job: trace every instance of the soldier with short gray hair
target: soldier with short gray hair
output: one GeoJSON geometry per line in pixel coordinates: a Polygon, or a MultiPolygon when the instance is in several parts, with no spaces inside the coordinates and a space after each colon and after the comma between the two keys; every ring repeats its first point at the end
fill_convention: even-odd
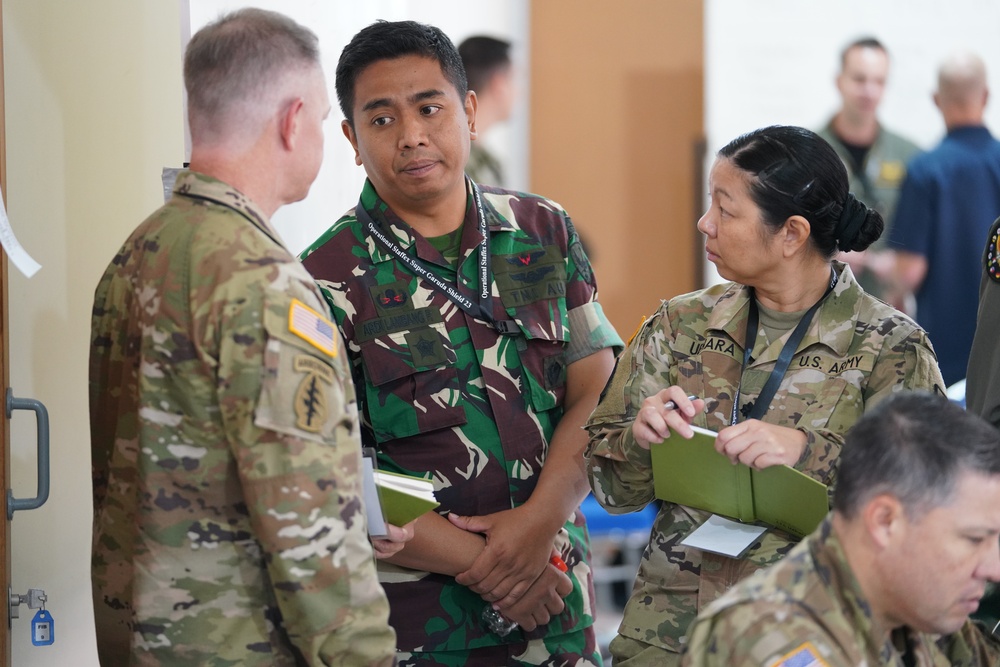
{"type": "Polygon", "coordinates": [[[688,667],[756,667],[898,665],[984,667],[1000,664],[1000,644],[967,619],[977,608],[988,581],[1000,581],[1000,434],[989,424],[937,395],[910,392],[895,395],[864,416],[848,434],[840,460],[839,482],[834,497],[834,510],[817,530],[796,547],[782,563],[749,578],[705,610],[690,629],[690,643],[682,664],[688,667]]]}
{"type": "MultiPolygon", "coordinates": [[[[280,206],[306,197],[323,157],[323,123],[331,110],[315,35],[281,14],[249,8],[222,17],[195,34],[187,48],[184,67],[192,141],[191,170],[180,173],[170,200],[136,229],[113,258],[97,288],[93,307],[90,388],[94,515],[92,578],[99,658],[103,664],[388,665],[393,663],[394,635],[387,623],[389,605],[377,580],[359,493],[360,444],[355,396],[344,346],[315,282],[283,245],[269,218],[280,206]]],[[[397,529],[393,539],[405,540],[413,533],[397,529]]],[[[388,541],[377,546],[390,554],[397,549],[388,541]]]]}

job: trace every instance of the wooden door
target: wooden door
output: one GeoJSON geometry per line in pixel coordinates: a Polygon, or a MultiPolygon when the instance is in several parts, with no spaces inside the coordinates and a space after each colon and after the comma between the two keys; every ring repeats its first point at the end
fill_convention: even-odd
{"type": "Polygon", "coordinates": [[[530,128],[530,189],[561,203],[571,215],[592,260],[604,311],[624,339],[630,336],[643,316],[651,314],[662,300],[703,286],[703,239],[695,226],[705,203],[703,167],[704,135],[703,1],[659,2],[652,0],[547,0],[530,3],[530,128]]]}

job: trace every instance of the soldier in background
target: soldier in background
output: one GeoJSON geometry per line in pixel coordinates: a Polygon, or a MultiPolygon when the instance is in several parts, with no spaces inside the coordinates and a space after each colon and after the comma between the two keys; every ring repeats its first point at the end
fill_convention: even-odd
{"type": "Polygon", "coordinates": [[[731,667],[813,665],[852,667],[856,665],[932,665],[991,666],[1000,664],[1000,645],[967,618],[977,607],[987,582],[1000,580],[1000,434],[987,423],[937,395],[903,392],[864,415],[849,433],[842,454],[832,513],[780,563],[749,578],[705,610],[691,627],[689,644],[682,664],[691,667],[731,667]]]}
{"type": "MultiPolygon", "coordinates": [[[[886,225],[882,238],[865,251],[841,253],[839,258],[849,264],[862,287],[870,294],[885,299],[892,269],[892,258],[884,249],[900,188],[906,172],[906,163],[920,151],[915,144],[882,126],[877,117],[877,111],[885,89],[889,66],[889,57],[884,45],[872,36],[852,41],[841,53],[841,69],[836,78],[836,85],[842,100],[842,107],[819,133],[836,150],[848,171],[849,189],[855,196],[880,213],[886,225]]],[[[904,303],[892,303],[896,307],[906,311],[904,303]]]]}
{"type": "Polygon", "coordinates": [[[468,88],[476,93],[477,101],[476,123],[478,139],[471,144],[469,159],[466,166],[466,172],[476,183],[501,187],[506,186],[502,162],[484,143],[485,134],[492,127],[509,119],[513,108],[515,92],[513,70],[509,52],[511,45],[508,41],[486,36],[471,36],[457,46],[466,72],[468,88]]]}
{"type": "Polygon", "coordinates": [[[559,205],[542,197],[475,185],[465,174],[471,139],[476,133],[477,96],[468,90],[461,59],[447,36],[434,27],[408,21],[375,23],[358,32],[340,56],[336,83],[345,133],[368,177],[357,204],[304,253],[304,263],[325,290],[346,341],[358,386],[364,443],[377,447],[380,467],[432,479],[441,508],[416,519],[416,537],[379,569],[389,599],[401,665],[600,665],[593,624],[594,601],[585,524],[578,505],[588,492],[581,456],[586,438],[580,428],[595,405],[613,365],[613,348],[622,344],[600,308],[593,273],[568,215],[559,205]],[[512,630],[480,619],[494,607],[522,627],[512,630]]]}
{"type": "MultiPolygon", "coordinates": [[[[323,125],[330,107],[315,34],[279,14],[249,8],[223,17],[199,31],[188,44],[184,65],[192,143],[191,169],[178,175],[172,198],[135,230],[112,261],[97,288],[93,307],[90,389],[94,511],[92,574],[98,650],[102,664],[204,664],[274,665],[393,664],[394,635],[387,623],[388,605],[377,579],[360,499],[358,419],[348,359],[317,285],[282,244],[269,219],[278,207],[305,198],[323,157],[323,125]]],[[[377,545],[388,555],[402,545],[390,540],[377,545]]],[[[404,540],[413,530],[394,529],[392,539],[404,540]]]]}

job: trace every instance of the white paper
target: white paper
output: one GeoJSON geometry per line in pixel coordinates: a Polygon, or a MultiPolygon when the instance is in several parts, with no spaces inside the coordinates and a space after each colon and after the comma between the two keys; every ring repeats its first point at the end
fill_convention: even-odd
{"type": "Polygon", "coordinates": [[[10,261],[23,274],[28,278],[32,277],[41,267],[24,249],[19,243],[9,222],[3,200],[0,197],[0,242],[10,261]]]}
{"type": "Polygon", "coordinates": [[[373,458],[363,455],[363,472],[362,476],[363,484],[363,500],[365,504],[368,528],[368,534],[373,537],[385,537],[388,531],[383,516],[377,488],[375,483],[373,458]]]}
{"type": "Polygon", "coordinates": [[[386,474],[380,471],[374,471],[373,475],[376,483],[383,488],[391,488],[415,497],[421,498],[432,502],[436,502],[433,485],[430,481],[421,479],[409,479],[390,474],[386,474]]]}
{"type": "Polygon", "coordinates": [[[684,539],[680,544],[736,558],[743,554],[753,543],[756,539],[766,531],[768,527],[741,523],[713,514],[709,519],[684,539]]]}

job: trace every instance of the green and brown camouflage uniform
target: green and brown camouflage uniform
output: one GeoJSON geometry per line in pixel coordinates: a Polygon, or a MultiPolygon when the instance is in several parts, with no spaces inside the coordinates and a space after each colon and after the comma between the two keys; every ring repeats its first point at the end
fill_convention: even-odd
{"type": "Polygon", "coordinates": [[[499,187],[503,187],[505,183],[503,168],[498,158],[480,141],[471,142],[469,159],[466,165],[465,173],[476,183],[499,187]]]}
{"type": "MultiPolygon", "coordinates": [[[[595,498],[612,513],[639,511],[654,499],[649,450],[637,446],[630,430],[643,399],[673,384],[706,401],[706,411],[694,418],[695,425],[718,431],[730,424],[734,395],[741,373],[750,291],[739,284],[725,283],[667,301],[642,327],[619,359],[612,381],[587,425],[591,438],[586,456],[595,498]]],[[[943,389],[943,383],[928,336],[912,320],[862,291],[847,266],[836,261],[837,284],[816,314],[796,352],[763,421],[800,430],[807,435],[807,445],[795,468],[832,487],[844,434],[866,410],[891,393],[904,389],[943,389]]],[[[739,560],[680,546],[679,542],[710,516],[706,512],[667,503],[659,511],[612,652],[631,654],[651,645],[658,664],[677,659],[687,627],[700,609],[753,570],[775,563],[793,546],[794,538],[776,529],[770,530],[739,560]]],[[[751,362],[743,375],[740,408],[755,400],[764,385],[790,332],[770,343],[765,332],[758,336],[751,362]]]]}
{"type": "Polygon", "coordinates": [[[320,292],[301,264],[285,249],[268,221],[245,196],[222,182],[187,171],[179,176],[171,200],[134,231],[110,264],[97,289],[93,311],[90,392],[94,492],[93,589],[99,653],[104,665],[333,665],[392,664],[394,648],[386,598],[378,583],[359,494],[360,450],[356,402],[348,360],[320,292]]]}
{"type": "MultiPolygon", "coordinates": [[[[851,153],[835,133],[832,121],[816,132],[834,148],[844,164],[848,174],[850,191],[860,200],[880,213],[885,225],[883,233],[868,250],[875,251],[885,250],[890,228],[894,221],[894,212],[909,161],[922,151],[919,147],[907,139],[881,126],[875,141],[868,150],[860,171],[857,167],[851,153]]],[[[856,278],[865,290],[877,297],[882,298],[886,289],[870,271],[866,271],[856,278]]]]}
{"type": "Polygon", "coordinates": [[[749,577],[707,608],[690,628],[690,641],[681,664],[687,667],[796,667],[813,665],[831,667],[898,667],[911,663],[915,667],[992,667],[1000,663],[1000,646],[969,621],[952,635],[929,635],[902,626],[884,637],[877,636],[869,603],[852,572],[829,518],[792,550],[780,564],[749,577]],[[900,651],[908,646],[913,662],[905,663],[900,651]]]}
{"type": "MultiPolygon", "coordinates": [[[[378,448],[380,466],[433,480],[441,512],[478,517],[525,504],[537,484],[551,438],[564,410],[566,367],[578,360],[621,342],[600,308],[593,274],[568,216],[558,205],[541,197],[484,187],[481,196],[491,241],[493,316],[518,323],[518,336],[502,336],[452,303],[441,291],[416,276],[366,233],[351,210],[303,254],[305,265],[324,289],[347,342],[359,391],[363,440],[378,448]]],[[[390,601],[390,622],[397,632],[401,663],[465,664],[469,651],[509,645],[512,659],[524,664],[547,664],[556,657],[560,664],[586,665],[600,662],[593,631],[593,587],[584,517],[578,510],[555,539],[574,586],[563,613],[533,632],[515,631],[505,639],[490,633],[480,618],[486,602],[451,577],[379,563],[380,575],[390,601]]],[[[477,247],[481,238],[471,190],[462,234],[457,279],[455,266],[380,200],[369,180],[361,193],[361,204],[403,249],[433,266],[439,277],[475,299],[479,284],[477,247]]]]}

